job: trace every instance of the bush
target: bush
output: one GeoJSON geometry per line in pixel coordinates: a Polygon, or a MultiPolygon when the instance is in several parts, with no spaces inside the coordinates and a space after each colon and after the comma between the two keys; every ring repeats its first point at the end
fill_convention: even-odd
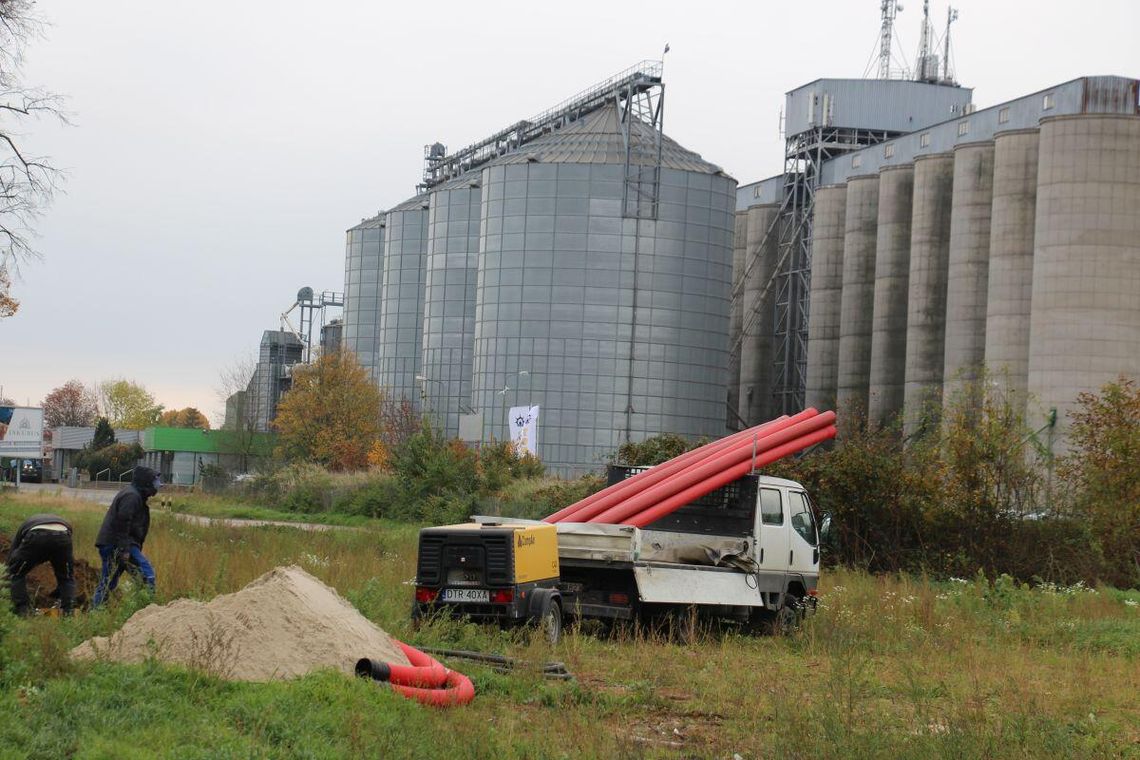
{"type": "Polygon", "coordinates": [[[652,466],[669,460],[707,443],[707,438],[692,442],[674,433],[663,433],[648,438],[641,442],[626,442],[620,445],[614,463],[626,466],[652,466]]]}
{"type": "Polygon", "coordinates": [[[113,443],[97,449],[85,448],[77,455],[76,464],[78,468],[87,471],[91,479],[95,480],[99,473],[109,469],[110,480],[115,481],[125,472],[133,468],[144,455],[142,447],[137,442],[131,444],[113,443]]]}

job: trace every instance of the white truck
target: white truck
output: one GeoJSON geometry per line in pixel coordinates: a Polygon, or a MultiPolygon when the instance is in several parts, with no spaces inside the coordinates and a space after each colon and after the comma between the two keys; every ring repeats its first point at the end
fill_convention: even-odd
{"type": "Polygon", "coordinates": [[[593,523],[556,523],[560,574],[558,588],[564,616],[616,620],[651,619],[663,613],[692,610],[703,616],[735,619],[750,626],[786,630],[814,608],[820,564],[820,530],[804,487],[793,481],[750,474],[643,528],[593,523]]]}

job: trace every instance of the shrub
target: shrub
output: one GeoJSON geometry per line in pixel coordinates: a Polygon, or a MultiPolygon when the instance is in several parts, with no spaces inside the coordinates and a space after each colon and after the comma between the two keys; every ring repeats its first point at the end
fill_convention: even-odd
{"type": "Polygon", "coordinates": [[[627,466],[652,466],[669,460],[707,443],[707,438],[692,442],[675,433],[660,433],[641,442],[626,442],[620,445],[614,463],[627,466]]]}
{"type": "Polygon", "coordinates": [[[144,456],[144,452],[141,446],[136,442],[131,444],[119,443],[113,443],[97,449],[85,448],[77,455],[76,462],[78,468],[87,471],[93,481],[99,473],[109,469],[111,480],[118,479],[121,475],[135,466],[144,456]]]}

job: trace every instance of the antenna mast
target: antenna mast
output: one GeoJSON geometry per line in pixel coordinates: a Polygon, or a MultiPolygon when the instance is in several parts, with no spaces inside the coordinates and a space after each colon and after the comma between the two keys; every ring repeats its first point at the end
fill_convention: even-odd
{"type": "Polygon", "coordinates": [[[950,54],[951,24],[958,19],[958,10],[948,6],[946,28],[944,39],[944,70],[945,74],[944,79],[946,83],[952,84],[954,80],[950,68],[950,54]]]}
{"type": "Polygon", "coordinates": [[[894,21],[898,13],[903,9],[898,0],[881,0],[881,32],[879,62],[879,79],[890,79],[890,69],[893,29],[894,21]]]}
{"type": "Polygon", "coordinates": [[[927,82],[936,80],[938,75],[938,65],[936,60],[931,60],[931,26],[929,18],[929,0],[924,0],[922,25],[919,48],[917,59],[915,77],[915,81],[927,82]]]}

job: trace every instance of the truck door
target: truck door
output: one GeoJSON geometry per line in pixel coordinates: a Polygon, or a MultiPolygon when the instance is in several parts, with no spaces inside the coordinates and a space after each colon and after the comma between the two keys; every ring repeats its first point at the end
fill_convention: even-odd
{"type": "Polygon", "coordinates": [[[790,489],[787,494],[788,498],[791,530],[789,537],[790,541],[789,552],[789,572],[803,576],[808,583],[809,588],[813,588],[819,572],[819,558],[818,535],[814,517],[804,493],[790,489]]]}
{"type": "Polygon", "coordinates": [[[759,507],[758,534],[756,558],[759,567],[758,582],[760,592],[783,593],[789,558],[789,540],[787,522],[787,507],[781,488],[761,487],[759,491],[759,507]]]}

